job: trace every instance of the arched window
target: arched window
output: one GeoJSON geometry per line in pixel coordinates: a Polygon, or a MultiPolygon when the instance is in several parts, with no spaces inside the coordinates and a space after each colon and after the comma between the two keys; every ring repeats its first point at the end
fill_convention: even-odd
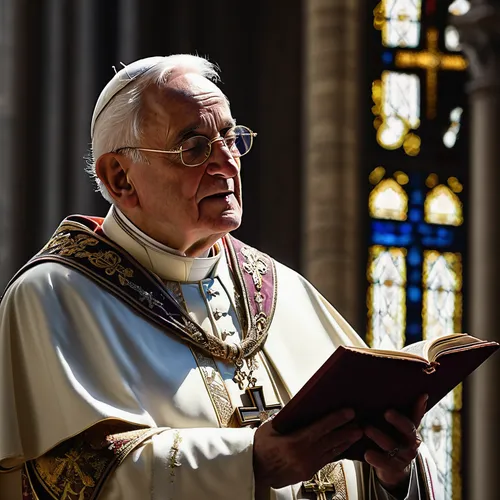
{"type": "MultiPolygon", "coordinates": [[[[417,341],[460,331],[463,327],[463,265],[466,248],[465,243],[468,166],[468,111],[465,90],[467,61],[460,51],[458,32],[448,24],[450,16],[464,14],[470,6],[466,0],[381,0],[372,4],[369,21],[374,27],[368,40],[368,61],[366,91],[366,182],[368,239],[367,248],[367,342],[374,347],[399,348],[417,341]]],[[[462,390],[461,385],[427,414],[422,423],[421,432],[438,465],[439,481],[435,486],[446,500],[460,500],[462,496],[461,469],[462,390]]]]}
{"type": "Polygon", "coordinates": [[[425,221],[429,223],[446,225],[459,226],[463,223],[462,204],[458,196],[454,193],[445,185],[438,185],[427,194],[424,207],[425,221]]]}
{"type": "Polygon", "coordinates": [[[369,206],[370,216],[374,218],[385,219],[389,219],[402,221],[407,219],[408,205],[408,196],[402,187],[394,179],[385,179],[374,188],[370,194],[369,201],[369,206]]]}
{"type": "Polygon", "coordinates": [[[370,258],[368,270],[369,289],[368,293],[369,313],[369,323],[367,339],[370,344],[385,349],[399,349],[404,346],[406,295],[406,253],[402,248],[386,247],[376,245],[370,248],[370,258]]]}

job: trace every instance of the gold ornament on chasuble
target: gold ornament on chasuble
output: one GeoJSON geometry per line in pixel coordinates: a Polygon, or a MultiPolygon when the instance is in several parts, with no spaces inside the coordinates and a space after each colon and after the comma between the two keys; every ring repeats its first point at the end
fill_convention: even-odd
{"type": "Polygon", "coordinates": [[[138,429],[122,431],[130,428],[130,424],[117,421],[105,421],[60,444],[37,459],[27,462],[22,471],[22,478],[23,498],[42,500],[96,500],[106,481],[114,470],[122,463],[129,453],[156,434],[161,433],[165,429],[138,429]]]}
{"type": "Polygon", "coordinates": [[[274,262],[267,256],[229,236],[223,240],[229,263],[235,277],[235,284],[240,290],[246,318],[241,343],[229,343],[206,332],[190,318],[189,314],[167,293],[161,280],[146,269],[129,254],[100,233],[100,220],[82,216],[71,216],[63,221],[48,243],[14,278],[15,279],[24,271],[40,262],[47,261],[61,262],[78,270],[130,305],[139,313],[167,328],[184,340],[197,346],[212,356],[234,363],[254,356],[260,349],[265,340],[275,309],[277,288],[274,262]],[[251,278],[245,281],[246,274],[251,278]]]}
{"type": "Polygon", "coordinates": [[[241,426],[254,425],[258,426],[259,425],[267,420],[277,413],[282,407],[281,403],[268,405],[265,400],[262,386],[251,386],[246,389],[246,393],[251,402],[251,406],[237,407],[237,413],[238,419],[241,426]]]}
{"type": "MultiPolygon", "coordinates": [[[[233,379],[241,391],[247,382],[246,396],[252,406],[245,406],[239,407],[234,410],[228,390],[214,358],[195,347],[190,347],[198,366],[206,388],[214,408],[221,427],[238,427],[259,425],[281,409],[281,404],[266,405],[262,387],[256,387],[257,380],[253,372],[258,369],[258,363],[256,357],[245,360],[248,372],[241,369],[244,365],[243,360],[237,361],[237,370],[233,379]]],[[[187,310],[187,306],[180,283],[176,282],[167,282],[165,286],[178,303],[187,310]]]]}
{"type": "MultiPolygon", "coordinates": [[[[236,306],[242,332],[243,341],[240,345],[224,343],[231,349],[236,349],[237,356],[229,358],[236,366],[233,380],[241,391],[247,385],[246,396],[251,406],[241,406],[234,411],[229,394],[214,358],[196,347],[191,349],[196,360],[221,426],[226,427],[259,425],[282,408],[279,404],[267,405],[262,387],[256,387],[257,380],[254,374],[258,367],[255,355],[246,357],[241,346],[253,334],[260,342],[254,352],[258,352],[270,325],[276,302],[276,278],[274,266],[266,261],[266,257],[250,247],[241,247],[240,254],[243,258],[241,262],[238,261],[237,251],[231,243],[226,242],[234,277],[236,306]],[[269,316],[264,307],[265,297],[264,292],[264,277],[272,267],[271,307],[269,316]],[[242,270],[251,277],[252,288],[245,279],[242,270]]],[[[165,286],[171,298],[183,309],[187,312],[188,308],[179,282],[166,282],[165,286]]],[[[208,339],[215,339],[215,335],[205,332],[208,339]]],[[[212,351],[213,356],[224,359],[226,356],[217,355],[212,351]]],[[[269,294],[269,286],[265,293],[269,294]]]]}
{"type": "Polygon", "coordinates": [[[346,481],[344,470],[341,462],[328,464],[315,474],[312,479],[303,483],[303,489],[309,498],[316,500],[348,500],[346,481]]]}
{"type": "Polygon", "coordinates": [[[196,360],[205,385],[215,410],[219,423],[220,427],[233,427],[232,419],[234,412],[230,397],[221,374],[214,359],[198,349],[192,348],[193,355],[196,360]]]}

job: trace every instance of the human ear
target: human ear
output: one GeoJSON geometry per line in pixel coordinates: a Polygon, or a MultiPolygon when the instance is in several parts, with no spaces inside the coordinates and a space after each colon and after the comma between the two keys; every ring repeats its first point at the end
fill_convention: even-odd
{"type": "Polygon", "coordinates": [[[115,153],[107,153],[98,158],[96,165],[96,174],[114,200],[119,204],[127,208],[134,208],[138,203],[138,199],[136,190],[127,173],[130,168],[130,160],[122,155],[115,153]]]}

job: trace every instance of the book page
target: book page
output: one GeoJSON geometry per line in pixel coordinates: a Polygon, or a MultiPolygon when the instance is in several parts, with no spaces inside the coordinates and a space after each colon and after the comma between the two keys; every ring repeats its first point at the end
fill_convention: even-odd
{"type": "Polygon", "coordinates": [[[420,356],[431,362],[436,360],[439,355],[447,351],[452,350],[457,347],[461,347],[477,343],[481,343],[482,341],[466,334],[458,333],[451,334],[428,340],[424,340],[407,346],[402,349],[402,351],[420,356]]]}
{"type": "Polygon", "coordinates": [[[359,347],[349,346],[343,348],[353,351],[361,353],[365,353],[373,356],[393,358],[400,358],[412,360],[416,360],[424,362],[427,362],[427,359],[419,354],[408,351],[404,348],[400,350],[386,350],[367,347],[359,347]]]}
{"type": "Polygon", "coordinates": [[[435,339],[434,339],[429,347],[429,360],[435,360],[441,355],[448,351],[451,351],[455,349],[484,343],[484,341],[468,335],[466,334],[454,334],[435,339]]]}
{"type": "Polygon", "coordinates": [[[427,360],[428,342],[429,341],[420,341],[412,344],[408,345],[401,349],[403,352],[416,355],[421,357],[427,360]]]}
{"type": "Polygon", "coordinates": [[[358,348],[350,347],[350,349],[362,352],[366,352],[375,355],[391,357],[400,357],[415,358],[430,362],[434,361],[442,354],[448,351],[461,347],[484,342],[466,334],[458,333],[451,334],[432,339],[420,341],[406,346],[399,351],[395,350],[388,350],[368,348],[358,348]]]}

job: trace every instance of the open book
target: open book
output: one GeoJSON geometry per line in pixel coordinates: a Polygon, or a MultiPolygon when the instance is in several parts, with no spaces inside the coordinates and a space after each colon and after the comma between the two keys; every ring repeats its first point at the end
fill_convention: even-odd
{"type": "MultiPolygon", "coordinates": [[[[393,408],[411,417],[415,403],[420,395],[428,393],[427,411],[437,404],[444,396],[460,383],[498,349],[499,343],[481,340],[465,334],[454,334],[415,343],[399,351],[340,346],[299,391],[273,419],[272,425],[278,432],[287,433],[307,425],[331,412],[344,408],[354,408],[357,420],[361,425],[372,424],[391,434],[395,431],[385,420],[383,415],[386,410],[393,408]]],[[[376,447],[370,440],[363,438],[346,452],[342,457],[361,460],[366,449],[376,447]]]]}

